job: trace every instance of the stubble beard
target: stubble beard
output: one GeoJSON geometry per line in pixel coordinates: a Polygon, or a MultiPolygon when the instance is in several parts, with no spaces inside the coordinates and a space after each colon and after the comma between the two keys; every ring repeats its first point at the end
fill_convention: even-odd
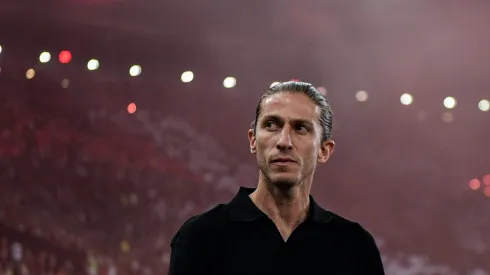
{"type": "Polygon", "coordinates": [[[262,161],[257,164],[259,164],[259,168],[267,184],[272,187],[272,186],[277,187],[282,190],[288,190],[300,184],[302,180],[302,179],[296,176],[297,177],[280,177],[276,179],[274,179],[270,176],[270,172],[272,169],[267,165],[265,160],[262,160],[262,161]]]}

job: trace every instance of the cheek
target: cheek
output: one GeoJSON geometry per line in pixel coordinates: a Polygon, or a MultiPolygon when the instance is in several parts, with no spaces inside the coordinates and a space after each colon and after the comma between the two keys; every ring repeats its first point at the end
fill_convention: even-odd
{"type": "Polygon", "coordinates": [[[265,153],[266,155],[267,150],[263,143],[261,142],[257,142],[256,145],[256,155],[258,159],[260,159],[264,158],[265,153]]]}
{"type": "Polygon", "coordinates": [[[274,148],[275,147],[275,143],[273,138],[274,137],[261,135],[257,138],[256,145],[257,150],[259,150],[263,153],[267,152],[270,148],[274,148]]]}
{"type": "Polygon", "coordinates": [[[319,148],[318,148],[315,146],[309,146],[308,148],[304,148],[305,150],[303,151],[305,156],[305,162],[309,162],[313,161],[313,162],[317,160],[319,152],[319,148]]]}

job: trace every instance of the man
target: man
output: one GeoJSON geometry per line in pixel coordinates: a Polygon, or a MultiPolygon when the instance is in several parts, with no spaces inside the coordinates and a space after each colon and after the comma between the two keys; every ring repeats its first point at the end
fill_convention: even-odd
{"type": "Polygon", "coordinates": [[[293,274],[349,274],[380,275],[384,273],[379,251],[372,236],[358,224],[321,208],[310,194],[313,177],[317,164],[327,163],[334,149],[334,143],[331,138],[332,120],[332,111],[326,100],[311,84],[300,82],[284,82],[272,87],[261,98],[257,106],[255,122],[248,133],[251,154],[256,155],[259,172],[257,189],[241,188],[232,201],[188,220],[173,237],[169,275],[211,274],[215,275],[266,274],[276,275],[293,274]]]}

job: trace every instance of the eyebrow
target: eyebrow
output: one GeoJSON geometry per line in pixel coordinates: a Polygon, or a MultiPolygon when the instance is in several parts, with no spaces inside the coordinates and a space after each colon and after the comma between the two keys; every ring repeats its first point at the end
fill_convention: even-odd
{"type": "MultiPolygon", "coordinates": [[[[280,122],[284,122],[284,119],[277,115],[276,115],[270,114],[272,115],[265,115],[262,120],[265,121],[271,120],[280,122]]],[[[292,123],[297,124],[303,124],[309,126],[313,126],[313,123],[310,121],[303,119],[291,119],[292,123]]]]}

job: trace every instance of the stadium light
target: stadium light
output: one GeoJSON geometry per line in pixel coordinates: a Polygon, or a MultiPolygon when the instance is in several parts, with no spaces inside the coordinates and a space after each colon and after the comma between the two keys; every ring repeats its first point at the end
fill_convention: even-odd
{"type": "Polygon", "coordinates": [[[129,73],[132,77],[137,76],[141,74],[142,70],[141,66],[137,65],[134,65],[130,68],[129,73]]]}
{"type": "Polygon", "coordinates": [[[65,64],[69,63],[72,59],[72,55],[70,51],[64,50],[65,51],[61,51],[59,55],[59,59],[60,63],[65,64]]]}
{"type": "Polygon", "coordinates": [[[129,114],[134,114],[136,112],[137,108],[136,104],[132,102],[129,105],[128,103],[127,110],[129,114]]]}
{"type": "Polygon", "coordinates": [[[26,73],[26,78],[28,79],[32,79],[35,75],[35,70],[31,68],[32,69],[28,69],[26,73]]]}
{"type": "Polygon", "coordinates": [[[50,61],[51,59],[51,54],[48,52],[42,52],[39,57],[39,61],[42,63],[46,63],[50,61]]]}
{"type": "Polygon", "coordinates": [[[361,102],[365,102],[368,98],[368,93],[366,91],[360,90],[362,91],[358,91],[355,96],[357,100],[361,102]]]}
{"type": "Polygon", "coordinates": [[[236,78],[232,77],[226,77],[223,82],[223,86],[226,88],[232,88],[236,86],[236,78]]]}
{"type": "Polygon", "coordinates": [[[91,71],[96,70],[98,69],[100,64],[98,60],[96,59],[92,59],[88,61],[87,65],[87,69],[91,71]]]}
{"type": "Polygon", "coordinates": [[[69,87],[70,83],[69,79],[66,79],[66,78],[62,80],[61,83],[62,88],[66,89],[67,88],[69,87]]]}
{"type": "Polygon", "coordinates": [[[404,105],[410,105],[413,101],[413,96],[411,94],[405,93],[400,97],[401,104],[402,103],[404,105]]]}
{"type": "Polygon", "coordinates": [[[446,112],[444,113],[443,113],[441,118],[443,122],[448,123],[452,122],[454,119],[454,115],[450,112],[446,112]]]}
{"type": "Polygon", "coordinates": [[[490,198],[490,186],[485,186],[484,190],[484,194],[485,196],[490,198]]]}
{"type": "Polygon", "coordinates": [[[473,178],[475,179],[470,180],[469,185],[470,189],[474,190],[478,190],[481,186],[481,183],[479,179],[473,178]]]}
{"type": "Polygon", "coordinates": [[[490,174],[487,174],[482,177],[482,181],[485,186],[490,186],[490,174]]]}
{"type": "Polygon", "coordinates": [[[482,111],[486,112],[490,110],[490,101],[485,99],[482,99],[478,104],[479,109],[482,111]]]}
{"type": "Polygon", "coordinates": [[[185,83],[188,83],[192,81],[194,77],[194,75],[192,71],[186,71],[182,73],[181,77],[181,81],[185,83]]]}
{"type": "Polygon", "coordinates": [[[457,102],[455,98],[453,97],[446,97],[443,102],[443,104],[446,108],[451,109],[453,109],[457,104],[457,102]]]}

